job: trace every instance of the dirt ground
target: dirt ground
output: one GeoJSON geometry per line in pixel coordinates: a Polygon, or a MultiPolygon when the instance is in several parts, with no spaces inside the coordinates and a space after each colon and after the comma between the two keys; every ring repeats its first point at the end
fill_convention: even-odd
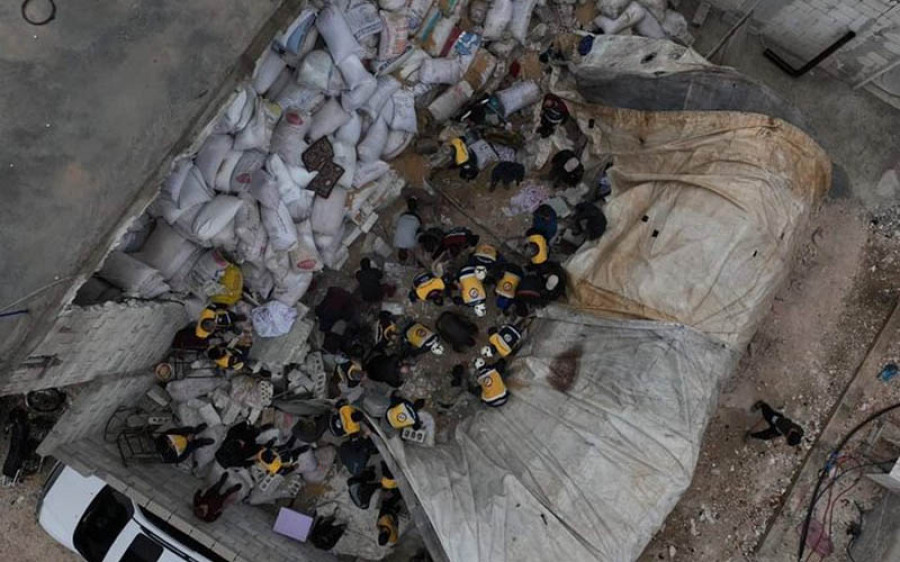
{"type": "Polygon", "coordinates": [[[809,240],[798,253],[788,281],[779,293],[734,376],[725,384],[716,413],[707,429],[693,483],[641,558],[641,562],[669,559],[724,562],[754,559],[754,550],[811,444],[894,306],[897,297],[896,278],[900,265],[899,232],[894,212],[874,218],[846,200],[826,202],[811,221],[809,240]],[[792,449],[781,442],[746,442],[744,434],[762,420],[749,409],[756,400],[765,400],[805,427],[806,437],[801,448],[792,449]]]}

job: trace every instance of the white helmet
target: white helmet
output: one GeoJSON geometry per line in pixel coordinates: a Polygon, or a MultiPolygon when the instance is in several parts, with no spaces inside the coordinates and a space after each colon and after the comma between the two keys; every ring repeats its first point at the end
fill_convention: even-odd
{"type": "Polygon", "coordinates": [[[485,361],[482,357],[476,357],[474,361],[474,365],[476,369],[479,369],[485,366],[486,362],[485,361]]]}
{"type": "Polygon", "coordinates": [[[484,317],[487,312],[486,305],[483,301],[474,305],[474,309],[476,316],[480,317],[484,317]]]}
{"type": "Polygon", "coordinates": [[[489,358],[493,356],[493,349],[491,345],[485,345],[485,346],[481,348],[481,353],[484,357],[489,358]]]}
{"type": "Polygon", "coordinates": [[[487,276],[487,268],[483,265],[477,265],[475,268],[475,275],[477,279],[483,281],[487,276]]]}
{"type": "Polygon", "coordinates": [[[442,344],[438,343],[436,343],[430,349],[433,354],[438,355],[438,356],[443,355],[444,351],[444,348],[442,344]]]}

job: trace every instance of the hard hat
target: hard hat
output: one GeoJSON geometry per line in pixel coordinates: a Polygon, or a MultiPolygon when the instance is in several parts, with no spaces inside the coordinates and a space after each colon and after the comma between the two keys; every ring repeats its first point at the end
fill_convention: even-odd
{"type": "Polygon", "coordinates": [[[431,348],[431,352],[436,355],[441,356],[444,352],[444,348],[442,344],[438,343],[435,343],[431,348]]]}
{"type": "Polygon", "coordinates": [[[477,279],[483,281],[487,276],[487,269],[484,265],[479,265],[475,267],[475,275],[477,279]]]}
{"type": "Polygon", "coordinates": [[[485,316],[487,312],[485,303],[482,302],[482,303],[475,304],[474,309],[476,316],[480,317],[484,317],[485,316]]]}
{"type": "Polygon", "coordinates": [[[493,350],[492,346],[488,345],[481,347],[481,353],[484,357],[489,358],[493,356],[493,350]]]}
{"type": "Polygon", "coordinates": [[[474,365],[476,369],[480,369],[481,368],[486,364],[485,360],[481,357],[477,357],[474,361],[474,365]]]}

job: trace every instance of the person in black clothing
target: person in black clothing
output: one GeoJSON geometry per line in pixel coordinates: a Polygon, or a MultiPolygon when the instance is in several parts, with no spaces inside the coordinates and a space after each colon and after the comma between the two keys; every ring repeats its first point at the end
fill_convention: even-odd
{"type": "Polygon", "coordinates": [[[769,427],[764,430],[747,434],[748,437],[763,440],[771,440],[784,435],[789,446],[797,446],[801,443],[804,433],[803,429],[798,425],[781,413],[776,411],[763,401],[757,401],[753,407],[753,411],[760,410],[764,419],[767,423],[769,427]]]}
{"type": "Polygon", "coordinates": [[[196,490],[193,500],[193,514],[204,522],[214,522],[220,517],[230,496],[238,492],[242,486],[240,483],[234,485],[223,491],[222,490],[228,477],[228,472],[223,472],[218,482],[205,490],[196,490]]]}
{"type": "Polygon", "coordinates": [[[318,320],[320,330],[327,333],[339,320],[343,320],[348,323],[352,323],[356,318],[358,313],[357,304],[351,293],[339,287],[331,286],[328,289],[323,299],[315,309],[315,313],[318,320]]]}
{"type": "Polygon", "coordinates": [[[559,152],[551,158],[551,164],[550,179],[553,183],[555,187],[574,187],[582,180],[584,173],[584,167],[574,151],[567,149],[559,152]]]}
{"type": "Polygon", "coordinates": [[[477,344],[475,338],[478,334],[478,326],[466,318],[454,312],[446,311],[437,319],[436,328],[440,337],[450,343],[455,352],[463,352],[477,344]]]}
{"type": "Polygon", "coordinates": [[[355,275],[360,287],[360,291],[363,301],[367,303],[376,303],[381,302],[388,292],[390,288],[382,284],[383,272],[377,268],[373,267],[369,258],[363,258],[360,262],[360,268],[355,275]]]}
{"type": "Polygon", "coordinates": [[[174,464],[183,462],[195,451],[202,447],[214,444],[215,440],[211,438],[198,438],[197,435],[206,429],[207,425],[204,423],[194,427],[189,426],[174,428],[157,435],[155,439],[156,448],[164,463],[174,464]]]}
{"type": "Polygon", "coordinates": [[[602,210],[593,203],[585,202],[576,204],[573,219],[573,230],[576,235],[584,235],[587,240],[592,241],[601,237],[605,231],[607,226],[607,220],[602,210]]]}
{"type": "Polygon", "coordinates": [[[255,442],[261,430],[246,422],[242,422],[231,427],[228,431],[224,440],[215,454],[215,459],[223,468],[238,467],[250,467],[255,461],[254,457],[263,447],[255,442]]]}
{"type": "Polygon", "coordinates": [[[466,227],[454,227],[445,233],[443,238],[440,244],[433,254],[433,259],[439,259],[446,256],[454,259],[458,256],[465,250],[476,246],[480,240],[480,236],[475,234],[466,227]]]}
{"type": "Polygon", "coordinates": [[[404,383],[403,374],[407,369],[403,364],[400,355],[386,353],[380,350],[375,350],[367,359],[364,365],[364,369],[368,378],[371,380],[385,383],[394,388],[398,388],[404,383]]]}

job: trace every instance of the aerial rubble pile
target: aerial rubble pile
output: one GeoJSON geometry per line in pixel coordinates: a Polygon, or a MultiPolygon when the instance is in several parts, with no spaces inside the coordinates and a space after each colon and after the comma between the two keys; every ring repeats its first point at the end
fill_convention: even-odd
{"type": "MultiPolygon", "coordinates": [[[[565,274],[553,254],[567,254],[603,234],[605,218],[588,194],[609,195],[604,163],[582,161],[579,142],[564,131],[569,109],[535,76],[525,80],[520,60],[532,53],[546,65],[566,58],[555,39],[564,32],[589,51],[593,36],[577,31],[573,2],[420,0],[341,1],[309,5],[263,54],[250,81],[239,87],[194,149],[175,162],[160,194],[107,258],[98,276],[130,297],[179,299],[196,320],[178,332],[165,371],[166,404],[201,445],[184,462],[198,477],[242,485],[226,502],[245,501],[254,505],[291,502],[310,484],[328,483],[313,502],[341,520],[324,518],[313,545],[341,553],[379,559],[411,526],[386,458],[379,462],[375,439],[395,436],[426,447],[435,441],[435,417],[425,410],[429,397],[403,394],[403,377],[423,356],[441,358],[445,342],[456,354],[479,349],[483,357],[442,368],[485,404],[500,408],[510,396],[504,381],[505,360],[521,345],[533,309],[565,296],[565,274]],[[490,173],[491,189],[516,186],[549,164],[549,187],[566,189],[561,197],[531,196],[524,210],[534,215],[531,229],[515,235],[524,254],[502,252],[466,229],[423,224],[413,198],[395,226],[393,245],[369,233],[402,192],[406,181],[388,163],[408,149],[424,154],[432,171],[451,167],[466,181],[490,173]],[[383,308],[340,287],[329,287],[312,320],[302,300],[323,270],[347,270],[353,244],[365,237],[364,254],[410,263],[420,270],[383,308]],[[422,303],[441,303],[445,299],[461,308],[443,311],[435,321],[415,317],[422,303]],[[481,341],[477,322],[492,323],[481,341]],[[584,167],[593,165],[598,173],[587,178],[584,167]]],[[[598,0],[594,28],[606,34],[632,33],[690,41],[683,18],[661,0],[598,0]]]]}

